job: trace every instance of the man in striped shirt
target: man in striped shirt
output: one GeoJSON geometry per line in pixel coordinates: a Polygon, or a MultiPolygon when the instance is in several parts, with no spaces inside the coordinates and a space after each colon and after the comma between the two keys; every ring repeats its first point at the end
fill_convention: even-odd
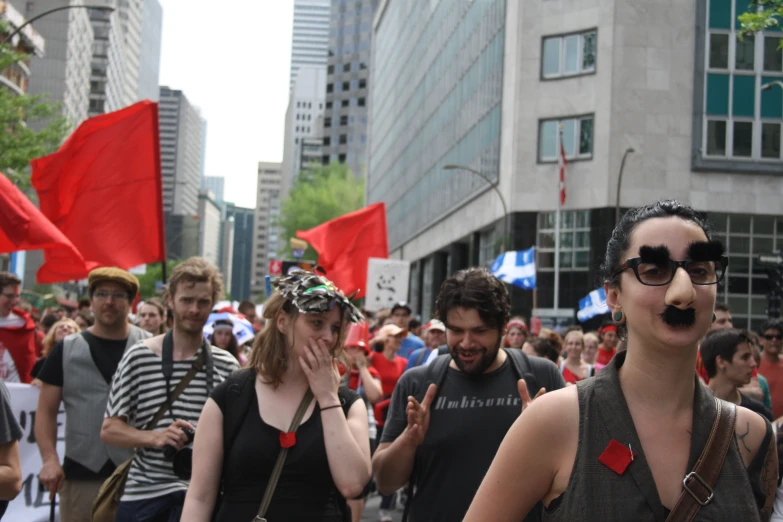
{"type": "Polygon", "coordinates": [[[138,520],[161,522],[179,521],[189,480],[176,476],[171,460],[164,455],[165,447],[180,451],[190,441],[184,429],[194,429],[212,386],[216,386],[238,368],[237,360],[227,352],[205,343],[202,331],[213,306],[223,294],[222,279],[215,266],[201,258],[191,258],[175,268],[169,282],[169,307],[173,310],[174,322],[172,333],[173,347],[173,369],[168,380],[164,374],[163,353],[164,335],[154,337],[129,348],[121,360],[113,381],[101,434],[104,443],[120,447],[137,449],[114,522],[134,522],[138,520]],[[206,348],[211,351],[205,354],[206,367],[201,369],[181,394],[170,405],[154,430],[143,430],[206,348]]]}

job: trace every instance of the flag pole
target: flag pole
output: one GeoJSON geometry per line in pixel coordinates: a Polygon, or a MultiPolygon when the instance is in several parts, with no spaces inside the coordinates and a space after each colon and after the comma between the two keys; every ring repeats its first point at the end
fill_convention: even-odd
{"type": "Polygon", "coordinates": [[[558,153],[560,157],[558,163],[557,192],[556,190],[557,202],[555,221],[555,240],[554,295],[553,306],[556,314],[559,307],[560,259],[560,233],[561,211],[561,192],[560,171],[563,167],[562,163],[563,139],[563,126],[561,122],[559,126],[559,142],[558,153]]]}

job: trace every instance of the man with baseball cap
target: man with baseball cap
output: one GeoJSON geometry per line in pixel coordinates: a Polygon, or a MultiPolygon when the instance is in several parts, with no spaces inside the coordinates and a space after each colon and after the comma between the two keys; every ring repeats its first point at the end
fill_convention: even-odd
{"type": "Polygon", "coordinates": [[[402,344],[397,355],[407,359],[414,350],[425,347],[425,343],[418,337],[409,331],[409,324],[412,314],[412,310],[410,306],[407,302],[398,302],[391,308],[391,317],[394,324],[406,332],[402,344]]]}
{"type": "Polygon", "coordinates": [[[424,336],[426,340],[426,346],[413,351],[408,358],[408,363],[406,371],[412,368],[423,365],[427,365],[438,356],[440,347],[446,347],[446,329],[444,324],[437,319],[432,319],[428,324],[424,326],[424,336]]]}
{"type": "Polygon", "coordinates": [[[127,271],[112,267],[94,269],[88,276],[89,295],[96,323],[83,332],[70,335],[52,348],[38,376],[42,383],[35,425],[35,434],[43,462],[39,481],[50,491],[50,498],[60,492],[60,518],[62,522],[88,522],[92,519],[91,506],[103,481],[110,476],[119,464],[132,457],[134,451],[105,445],[101,440],[100,433],[113,375],[126,349],[143,339],[150,337],[149,333],[128,323],[127,318],[139,288],[139,280],[127,271]],[[57,416],[61,402],[64,403],[67,421],[65,431],[65,454],[62,466],[56,450],[57,430],[57,416]]]}

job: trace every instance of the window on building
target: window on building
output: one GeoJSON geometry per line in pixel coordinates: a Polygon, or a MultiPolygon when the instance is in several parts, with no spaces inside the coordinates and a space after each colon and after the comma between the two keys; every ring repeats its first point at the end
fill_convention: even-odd
{"type": "Polygon", "coordinates": [[[298,112],[296,115],[296,119],[297,121],[300,120],[300,115],[298,112]]]}
{"type": "Polygon", "coordinates": [[[346,155],[344,154],[339,154],[338,157],[338,161],[341,163],[345,163],[346,159],[346,155]]]}
{"type": "Polygon", "coordinates": [[[324,127],[327,128],[331,127],[331,119],[330,117],[326,117],[325,119],[324,117],[324,127]]]}
{"type": "Polygon", "coordinates": [[[334,89],[333,90],[333,85],[332,83],[328,83],[326,87],[326,92],[328,93],[332,93],[334,89]]]}
{"type": "Polygon", "coordinates": [[[358,83],[359,90],[360,89],[362,89],[366,88],[366,79],[360,79],[358,83]]]}
{"type": "Polygon", "coordinates": [[[322,165],[328,165],[329,163],[329,155],[323,155],[322,158],[322,162],[321,160],[322,165]]]}
{"type": "Polygon", "coordinates": [[[347,135],[345,134],[341,134],[339,137],[339,144],[347,144],[347,135]]]}
{"type": "Polygon", "coordinates": [[[595,72],[596,62],[596,54],[597,32],[593,30],[584,33],[550,37],[544,38],[542,54],[542,74],[545,79],[549,79],[595,72]]]}
{"type": "Polygon", "coordinates": [[[561,137],[567,159],[591,159],[593,150],[593,115],[559,120],[541,120],[539,127],[539,162],[558,162],[561,137]]]}
{"type": "Polygon", "coordinates": [[[366,105],[366,101],[365,98],[361,97],[362,98],[358,98],[358,106],[364,107],[366,105]]]}
{"type": "Polygon", "coordinates": [[[348,81],[346,81],[342,83],[342,89],[343,91],[347,91],[350,90],[350,82],[348,81]]]}
{"type": "Polygon", "coordinates": [[[349,62],[344,64],[343,65],[343,72],[349,72],[351,69],[351,63],[349,62]]]}
{"type": "Polygon", "coordinates": [[[343,115],[341,116],[340,117],[340,125],[347,125],[348,123],[348,117],[347,115],[343,115]]]}
{"type": "Polygon", "coordinates": [[[350,100],[346,99],[345,99],[341,101],[341,107],[348,107],[350,103],[350,100]]]}
{"type": "MultiPolygon", "coordinates": [[[[575,211],[561,211],[559,258],[561,270],[572,271],[587,271],[590,265],[590,210],[577,210],[575,211]]],[[[554,212],[539,213],[538,220],[537,269],[545,272],[554,270],[556,216],[554,212]]]]}
{"type": "Polygon", "coordinates": [[[334,72],[334,65],[328,65],[327,70],[327,74],[333,74],[334,72]]]}
{"type": "Polygon", "coordinates": [[[333,102],[329,101],[330,102],[326,102],[326,109],[328,110],[332,109],[332,106],[333,102]]]}
{"type": "Polygon", "coordinates": [[[323,140],[323,145],[326,146],[330,146],[331,142],[331,141],[330,137],[324,137],[323,140]]]}

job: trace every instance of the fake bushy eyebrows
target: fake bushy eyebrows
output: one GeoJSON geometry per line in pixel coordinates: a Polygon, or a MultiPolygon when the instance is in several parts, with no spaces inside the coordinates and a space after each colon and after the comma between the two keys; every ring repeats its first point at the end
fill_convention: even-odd
{"type": "MultiPolygon", "coordinates": [[[[707,261],[719,261],[725,250],[723,245],[720,241],[712,240],[713,241],[694,242],[690,243],[687,252],[687,259],[698,262],[707,261]]],[[[644,245],[639,248],[639,256],[642,262],[659,265],[663,265],[669,262],[671,258],[671,252],[665,245],[651,246],[644,245]]]]}

